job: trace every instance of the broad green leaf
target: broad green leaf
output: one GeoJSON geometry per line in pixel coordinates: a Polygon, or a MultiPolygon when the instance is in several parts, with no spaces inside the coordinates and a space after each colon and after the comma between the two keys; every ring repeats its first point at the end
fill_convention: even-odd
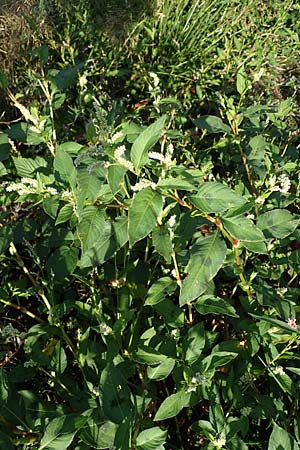
{"type": "Polygon", "coordinates": [[[170,264],[171,260],[172,247],[172,243],[170,238],[170,234],[168,228],[168,227],[165,223],[164,225],[158,226],[152,231],[152,239],[153,245],[155,249],[159,255],[163,256],[167,263],[170,264]]]}
{"type": "Polygon", "coordinates": [[[66,449],[70,445],[73,440],[75,435],[79,429],[83,427],[86,421],[86,417],[82,416],[68,415],[58,417],[54,418],[47,426],[44,434],[41,440],[39,450],[61,450],[66,449]]]}
{"type": "Polygon", "coordinates": [[[115,423],[108,421],[104,421],[101,417],[96,408],[95,410],[87,420],[87,422],[84,427],[80,434],[80,438],[91,448],[99,450],[102,449],[112,448],[114,443],[115,435],[118,427],[115,423]]]}
{"type": "Polygon", "coordinates": [[[29,124],[25,122],[21,122],[12,125],[6,132],[6,133],[10,138],[33,146],[41,144],[47,138],[44,138],[44,134],[36,132],[34,127],[29,124]]]}
{"type": "Polygon", "coordinates": [[[77,76],[78,71],[82,68],[84,64],[83,63],[79,63],[72,67],[70,67],[64,68],[57,72],[51,80],[52,82],[58,90],[65,90],[71,87],[72,83],[74,82],[77,76]]]}
{"type": "Polygon", "coordinates": [[[159,279],[155,282],[153,284],[150,288],[149,290],[146,298],[145,305],[155,305],[161,302],[165,299],[168,294],[172,294],[176,289],[177,285],[175,280],[169,277],[164,277],[159,279]]]}
{"type": "Polygon", "coordinates": [[[103,230],[105,227],[105,218],[102,211],[100,211],[97,207],[91,206],[87,206],[82,212],[81,218],[80,222],[78,226],[78,234],[81,241],[82,247],[83,253],[95,245],[97,241],[102,235],[103,230]]]}
{"type": "Polygon", "coordinates": [[[206,115],[208,116],[203,116],[198,119],[193,120],[194,123],[198,128],[207,130],[210,133],[231,133],[231,128],[222,121],[219,117],[210,115],[206,115]]]}
{"type": "Polygon", "coordinates": [[[197,190],[197,187],[195,186],[185,179],[181,177],[175,177],[173,178],[165,178],[159,181],[157,185],[158,188],[167,189],[172,189],[190,191],[197,190]]]}
{"type": "Polygon", "coordinates": [[[71,156],[77,156],[79,152],[83,147],[84,146],[76,142],[69,141],[63,143],[56,147],[62,149],[63,151],[67,153],[71,156]]]}
{"type": "Polygon", "coordinates": [[[37,157],[33,159],[32,158],[12,157],[13,161],[17,171],[18,175],[25,178],[33,178],[36,174],[37,172],[42,171],[44,167],[45,168],[47,167],[47,163],[45,159],[40,157],[37,157]]]}
{"type": "Polygon", "coordinates": [[[237,90],[240,95],[244,95],[248,89],[249,90],[251,88],[251,84],[247,76],[244,65],[242,65],[238,71],[237,73],[237,77],[236,84],[237,90]]]}
{"type": "Polygon", "coordinates": [[[103,185],[103,181],[96,176],[93,175],[93,173],[89,173],[85,167],[84,169],[77,170],[77,174],[76,179],[77,182],[76,197],[84,204],[87,200],[93,203],[97,200],[100,190],[103,185]]]}
{"type": "Polygon", "coordinates": [[[123,247],[128,240],[128,220],[127,216],[118,216],[115,221],[112,222],[112,226],[114,235],[114,239],[116,247],[116,249],[123,247]]]}
{"type": "Polygon", "coordinates": [[[1,177],[7,174],[7,171],[5,166],[0,160],[0,177],[1,177]]]}
{"type": "Polygon", "coordinates": [[[238,353],[228,352],[224,351],[224,352],[219,351],[221,352],[215,352],[204,358],[201,362],[202,371],[207,372],[215,369],[218,367],[224,366],[228,364],[234,359],[238,356],[238,353]]]}
{"type": "Polygon", "coordinates": [[[74,211],[73,204],[72,206],[69,202],[68,204],[65,204],[60,210],[57,217],[55,224],[56,226],[69,220],[74,216],[74,211]]]}
{"type": "Polygon", "coordinates": [[[106,221],[102,211],[97,208],[92,206],[88,206],[82,211],[81,220],[77,228],[79,238],[81,242],[82,252],[80,267],[88,267],[94,264],[101,264],[107,260],[120,248],[128,241],[127,226],[127,220],[126,216],[115,219],[117,221],[107,220],[106,221]]]}
{"type": "Polygon", "coordinates": [[[133,405],[130,396],[130,391],[127,385],[127,381],[121,369],[117,366],[112,366],[110,363],[101,373],[99,390],[100,388],[100,398],[105,416],[111,421],[120,425],[127,418],[131,418],[133,413],[133,405]]]}
{"type": "Polygon", "coordinates": [[[238,217],[222,218],[221,220],[224,227],[229,234],[234,238],[241,241],[246,242],[255,242],[264,241],[265,237],[261,230],[249,219],[243,216],[236,216],[238,217]]]}
{"type": "Polygon", "coordinates": [[[183,341],[183,348],[186,362],[191,365],[197,361],[201,355],[203,349],[205,345],[205,332],[203,322],[199,322],[199,323],[188,329],[183,341]]]}
{"type": "Polygon", "coordinates": [[[49,258],[45,266],[47,271],[51,276],[53,273],[55,281],[62,281],[63,279],[74,271],[77,265],[78,259],[78,248],[63,246],[53,252],[49,258]]]}
{"type": "Polygon", "coordinates": [[[224,240],[219,237],[217,232],[214,235],[208,236],[197,242],[192,249],[190,259],[186,270],[188,274],[186,278],[183,281],[179,300],[181,306],[194,300],[206,291],[210,286],[209,282],[212,280],[222,266],[226,256],[227,248],[224,240]]]}
{"type": "Polygon", "coordinates": [[[148,152],[151,147],[159,140],[167,119],[166,114],[160,118],[154,123],[145,129],[137,138],[134,142],[131,151],[131,160],[135,168],[138,170],[145,165],[148,160],[148,152]]]}
{"type": "Polygon", "coordinates": [[[184,391],[179,391],[166,398],[162,403],[159,408],[154,418],[154,421],[158,421],[167,419],[175,416],[185,407],[189,406],[189,402],[191,394],[184,391]]]}
{"type": "Polygon", "coordinates": [[[239,206],[245,203],[246,201],[242,196],[236,193],[229,188],[225,185],[221,183],[215,182],[206,182],[201,185],[196,195],[188,197],[189,199],[195,207],[203,212],[210,213],[214,213],[223,212],[227,210],[232,207],[239,206]]]}
{"type": "Polygon", "coordinates": [[[203,315],[210,314],[220,314],[227,315],[233,317],[239,317],[236,312],[233,306],[232,306],[227,302],[221,298],[205,295],[199,298],[194,304],[198,312],[203,315]]]}
{"type": "Polygon", "coordinates": [[[201,435],[203,434],[207,438],[212,440],[215,435],[217,432],[216,431],[210,422],[206,420],[197,420],[199,421],[193,423],[191,427],[191,429],[201,435]]]}
{"type": "Polygon", "coordinates": [[[163,430],[158,427],[153,427],[145,430],[140,433],[137,438],[136,443],[137,448],[141,450],[163,450],[164,448],[163,444],[165,443],[168,431],[167,430],[163,430]]]}
{"type": "Polygon", "coordinates": [[[275,209],[259,216],[257,221],[257,225],[263,232],[266,238],[277,238],[282,239],[294,232],[298,225],[300,221],[291,214],[288,210],[282,209],[275,209]]]}
{"type": "Polygon", "coordinates": [[[149,187],[142,190],[134,195],[133,200],[130,206],[128,214],[128,226],[129,242],[131,247],[138,241],[142,239],[152,231],[156,224],[157,218],[162,210],[163,202],[162,196],[149,187]]]}
{"type": "Polygon", "coordinates": [[[0,131],[0,161],[3,161],[9,158],[11,147],[11,146],[9,142],[8,136],[4,133],[0,131]]]}
{"type": "Polygon", "coordinates": [[[167,356],[163,354],[148,346],[144,345],[140,344],[142,345],[139,345],[138,349],[134,354],[133,356],[134,360],[142,364],[153,365],[155,365],[161,363],[162,361],[167,359],[167,356]]]}
{"type": "Polygon", "coordinates": [[[109,166],[108,171],[107,179],[112,193],[114,195],[120,190],[122,182],[123,182],[124,178],[124,176],[127,170],[125,166],[114,164],[109,166]]]}
{"type": "Polygon", "coordinates": [[[133,425],[132,420],[130,417],[126,417],[119,425],[116,434],[114,442],[114,448],[113,446],[111,450],[130,450],[131,448],[131,433],[133,425]]]}
{"type": "Polygon", "coordinates": [[[44,211],[53,219],[55,220],[59,206],[59,198],[58,196],[48,197],[44,196],[43,199],[43,203],[42,201],[44,211]]]}
{"type": "Polygon", "coordinates": [[[55,171],[58,175],[60,181],[68,182],[71,186],[72,187],[74,187],[76,172],[71,156],[67,153],[61,148],[57,148],[56,154],[54,160],[54,169],[55,171]]]}
{"type": "Polygon", "coordinates": [[[185,322],[184,311],[176,305],[170,300],[169,299],[165,299],[165,300],[155,305],[154,308],[159,312],[157,313],[161,314],[166,324],[172,326],[170,327],[179,328],[183,326],[185,322]]]}
{"type": "Polygon", "coordinates": [[[275,424],[274,425],[273,430],[270,436],[268,444],[268,450],[299,450],[299,447],[293,436],[288,433],[287,431],[275,424]]]}
{"type": "Polygon", "coordinates": [[[269,373],[272,378],[274,378],[284,394],[288,393],[291,397],[295,397],[296,393],[293,380],[285,373],[275,373],[271,370],[269,373]]]}
{"type": "Polygon", "coordinates": [[[152,367],[153,366],[148,366],[147,369],[147,374],[150,379],[161,380],[165,379],[172,371],[175,365],[175,360],[171,358],[168,358],[156,366],[152,367]]]}
{"type": "Polygon", "coordinates": [[[263,254],[267,255],[268,253],[266,243],[261,241],[240,241],[240,244],[244,247],[251,252],[259,254],[263,254]]]}

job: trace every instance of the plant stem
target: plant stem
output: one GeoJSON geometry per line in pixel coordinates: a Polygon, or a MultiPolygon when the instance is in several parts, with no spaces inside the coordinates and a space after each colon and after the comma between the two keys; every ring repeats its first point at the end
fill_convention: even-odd
{"type": "MultiPolygon", "coordinates": [[[[36,281],[28,270],[23,260],[19,254],[13,242],[11,242],[9,250],[10,250],[10,253],[16,257],[17,264],[21,267],[25,274],[27,275],[34,287],[38,287],[38,285],[36,281]]],[[[49,311],[51,310],[51,306],[47,298],[42,289],[41,288],[38,292],[39,295],[43,301],[46,307],[49,311]]]]}
{"type": "Polygon", "coordinates": [[[11,302],[0,298],[0,302],[21,312],[36,320],[37,321],[42,324],[43,324],[47,323],[41,319],[33,313],[24,307],[11,302]]]}

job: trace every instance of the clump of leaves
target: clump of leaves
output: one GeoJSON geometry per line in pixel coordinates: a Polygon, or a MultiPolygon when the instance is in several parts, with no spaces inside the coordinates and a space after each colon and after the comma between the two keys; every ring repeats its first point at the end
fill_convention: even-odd
{"type": "Polygon", "coordinates": [[[108,117],[98,103],[94,104],[94,116],[87,126],[84,144],[73,141],[59,143],[56,122],[68,77],[65,71],[40,83],[43,90],[50,89],[43,110],[25,108],[20,99],[11,98],[26,120],[8,128],[1,135],[1,196],[3,204],[0,238],[3,279],[0,298],[3,314],[0,393],[2,427],[0,441],[5,448],[77,449],[161,450],[165,448],[193,449],[200,445],[205,449],[277,448],[278,441],[287,450],[298,448],[300,418],[298,413],[299,339],[298,319],[299,273],[299,179],[298,136],[288,129],[286,119],[293,111],[292,101],[284,101],[276,106],[246,105],[245,96],[251,85],[242,67],[235,82],[239,99],[220,97],[221,117],[210,115],[195,117],[191,134],[203,151],[190,152],[190,141],[176,126],[176,108],[160,115],[147,127],[125,119],[118,125],[106,122],[108,117]],[[19,141],[33,151],[30,158],[21,154],[16,145],[19,141]]]}

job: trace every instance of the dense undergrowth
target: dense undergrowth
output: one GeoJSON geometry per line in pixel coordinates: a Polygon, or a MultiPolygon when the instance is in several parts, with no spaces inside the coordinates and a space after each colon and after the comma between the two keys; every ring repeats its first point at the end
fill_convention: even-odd
{"type": "Polygon", "coordinates": [[[73,450],[103,449],[130,450],[255,449],[298,450],[300,442],[299,383],[299,221],[299,13],[298,2],[269,1],[160,0],[156,2],[129,0],[100,1],[81,0],[72,5],[65,0],[14,2],[6,0],[0,6],[0,98],[1,112],[0,151],[1,199],[0,250],[1,283],[0,292],[0,449],[73,450]]]}

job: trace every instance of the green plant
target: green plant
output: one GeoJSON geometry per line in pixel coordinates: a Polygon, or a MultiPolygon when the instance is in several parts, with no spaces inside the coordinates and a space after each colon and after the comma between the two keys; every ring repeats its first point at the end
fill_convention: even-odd
{"type": "Polygon", "coordinates": [[[194,117],[195,130],[190,130],[191,138],[176,129],[176,108],[158,118],[145,128],[132,121],[108,122],[109,116],[97,101],[82,143],[73,141],[60,143],[57,122],[63,102],[59,104],[69,72],[55,73],[38,81],[47,99],[42,109],[25,107],[12,93],[11,98],[26,119],[23,123],[11,126],[0,135],[2,220],[0,231],[2,278],[0,301],[2,310],[1,409],[1,445],[8,449],[134,449],[143,450],[213,448],[233,450],[252,448],[265,449],[297,449],[299,441],[298,378],[300,372],[298,352],[299,198],[299,177],[298,136],[293,128],[293,100],[286,100],[274,106],[258,105],[248,106],[246,101],[251,85],[243,66],[237,74],[236,90],[239,98],[219,97],[220,117],[210,115],[194,117]],[[19,142],[30,147],[30,158],[21,154],[19,142]]]}

